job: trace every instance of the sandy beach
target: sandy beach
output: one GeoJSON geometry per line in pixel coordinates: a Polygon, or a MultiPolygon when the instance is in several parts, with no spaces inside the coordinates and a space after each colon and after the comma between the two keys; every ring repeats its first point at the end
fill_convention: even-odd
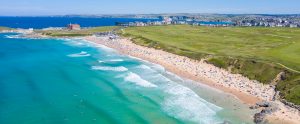
{"type": "Polygon", "coordinates": [[[120,53],[136,57],[147,60],[151,62],[159,64],[163,66],[168,70],[182,77],[194,80],[199,82],[204,83],[210,86],[232,94],[244,102],[248,104],[254,104],[259,101],[264,100],[271,100],[275,93],[274,88],[268,85],[264,85],[256,81],[250,80],[243,76],[238,74],[232,74],[224,70],[207,63],[203,61],[198,61],[190,59],[186,57],[180,56],[163,51],[145,47],[137,45],[133,43],[128,39],[123,38],[112,41],[105,37],[95,37],[91,36],[85,38],[86,40],[101,44],[115,49],[119,51],[120,53]]]}
{"type": "MultiPolygon", "coordinates": [[[[169,71],[174,73],[184,78],[191,79],[195,81],[200,82],[209,86],[223,91],[231,94],[235,96],[239,99],[246,104],[251,105],[263,100],[268,101],[272,100],[275,94],[274,87],[269,85],[264,85],[255,80],[251,80],[239,74],[232,74],[223,69],[214,66],[203,61],[204,60],[199,61],[190,59],[186,57],[173,54],[160,50],[158,50],[137,45],[133,43],[127,38],[120,38],[111,40],[107,37],[86,36],[84,39],[91,42],[104,45],[111,48],[116,49],[119,53],[132,56],[146,60],[163,66],[169,71]]],[[[300,116],[298,111],[288,107],[284,105],[278,101],[280,110],[267,117],[268,121],[273,123],[274,122],[293,123],[297,124],[300,120],[300,116]]]]}

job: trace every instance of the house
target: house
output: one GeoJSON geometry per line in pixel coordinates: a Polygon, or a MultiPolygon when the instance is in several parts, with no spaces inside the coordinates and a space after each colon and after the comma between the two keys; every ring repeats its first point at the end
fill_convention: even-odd
{"type": "Polygon", "coordinates": [[[78,24],[69,24],[68,26],[67,24],[67,29],[72,30],[80,30],[80,25],[78,24]]]}
{"type": "Polygon", "coordinates": [[[166,25],[170,25],[172,22],[172,18],[166,17],[163,18],[163,23],[166,25]]]}
{"type": "Polygon", "coordinates": [[[142,22],[136,22],[135,25],[136,26],[140,27],[145,26],[146,26],[146,24],[142,22]]]}

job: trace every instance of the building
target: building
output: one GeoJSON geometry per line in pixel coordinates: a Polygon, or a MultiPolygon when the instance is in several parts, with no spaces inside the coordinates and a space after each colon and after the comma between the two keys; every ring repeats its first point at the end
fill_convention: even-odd
{"type": "Polygon", "coordinates": [[[295,24],[289,24],[289,27],[292,28],[297,28],[297,25],[295,24]]]}
{"type": "Polygon", "coordinates": [[[163,23],[166,25],[168,25],[172,24],[172,18],[168,17],[164,17],[163,19],[163,23]]]}
{"type": "Polygon", "coordinates": [[[78,24],[69,24],[68,26],[67,24],[67,29],[72,30],[80,30],[80,25],[78,24]]]}

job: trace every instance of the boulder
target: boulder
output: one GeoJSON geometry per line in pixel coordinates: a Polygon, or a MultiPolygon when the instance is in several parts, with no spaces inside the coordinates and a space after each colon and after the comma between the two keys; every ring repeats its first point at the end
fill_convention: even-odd
{"type": "Polygon", "coordinates": [[[252,109],[256,109],[260,107],[257,105],[253,105],[248,108],[252,109]]]}
{"type": "Polygon", "coordinates": [[[272,105],[270,103],[266,101],[261,101],[263,102],[257,102],[256,105],[260,107],[270,107],[272,105]]]}
{"type": "Polygon", "coordinates": [[[263,122],[265,115],[266,114],[259,112],[261,113],[256,113],[254,116],[254,122],[257,124],[259,124],[263,122]]]}

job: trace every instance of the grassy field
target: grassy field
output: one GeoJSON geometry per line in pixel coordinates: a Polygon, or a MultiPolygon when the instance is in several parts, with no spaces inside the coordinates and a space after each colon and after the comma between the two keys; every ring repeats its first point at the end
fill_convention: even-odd
{"type": "Polygon", "coordinates": [[[239,73],[252,79],[258,80],[263,83],[271,83],[274,78],[281,72],[287,73],[282,77],[282,81],[277,84],[277,88],[281,93],[281,97],[300,105],[300,28],[274,28],[252,27],[205,27],[185,25],[177,25],[175,26],[163,26],[141,27],[131,27],[119,32],[121,34],[126,37],[131,37],[135,43],[145,46],[160,49],[180,55],[183,55],[195,59],[208,58],[208,62],[220,67],[227,69],[234,73],[239,73]]]}
{"type": "Polygon", "coordinates": [[[94,33],[99,32],[103,32],[110,31],[118,27],[115,26],[107,26],[103,27],[98,27],[86,29],[76,30],[46,30],[48,31],[38,30],[34,32],[42,33],[42,34],[56,37],[65,36],[83,36],[92,35],[94,33]]]}

